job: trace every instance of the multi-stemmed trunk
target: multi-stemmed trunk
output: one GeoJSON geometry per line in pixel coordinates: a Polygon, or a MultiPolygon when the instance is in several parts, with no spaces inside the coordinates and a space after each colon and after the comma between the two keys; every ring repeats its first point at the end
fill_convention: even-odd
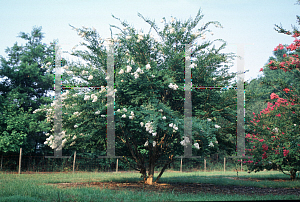
{"type": "MultiPolygon", "coordinates": [[[[146,181],[145,182],[144,180],[145,184],[152,185],[153,183],[154,172],[155,166],[155,161],[154,157],[155,158],[153,154],[151,155],[150,156],[149,161],[149,165],[148,176],[146,181]]],[[[155,153],[155,147],[154,149],[154,155],[155,153]]]]}

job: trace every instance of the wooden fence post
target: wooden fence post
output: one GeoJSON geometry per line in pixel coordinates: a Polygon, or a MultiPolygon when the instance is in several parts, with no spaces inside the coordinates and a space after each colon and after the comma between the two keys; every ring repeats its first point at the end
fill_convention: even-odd
{"type": "Polygon", "coordinates": [[[74,175],[75,168],[76,154],[76,150],[74,153],[73,167],[73,173],[74,175]]]}
{"type": "Polygon", "coordinates": [[[204,170],[206,173],[206,159],[204,159],[204,170]]]}
{"type": "Polygon", "coordinates": [[[2,168],[3,158],[3,154],[1,157],[1,170],[2,172],[2,168]]]}
{"type": "Polygon", "coordinates": [[[225,171],[226,159],[224,156],[224,173],[225,171]]]}
{"type": "Polygon", "coordinates": [[[118,173],[118,159],[117,157],[116,168],[116,173],[118,173]]]}
{"type": "Polygon", "coordinates": [[[242,158],[241,160],[241,173],[242,171],[242,158]]]}
{"type": "Polygon", "coordinates": [[[182,156],[181,158],[181,163],[180,168],[180,172],[182,172],[182,156]]]}
{"type": "Polygon", "coordinates": [[[22,152],[22,148],[20,148],[20,152],[19,161],[19,167],[18,174],[22,173],[21,172],[21,160],[22,152]]]}

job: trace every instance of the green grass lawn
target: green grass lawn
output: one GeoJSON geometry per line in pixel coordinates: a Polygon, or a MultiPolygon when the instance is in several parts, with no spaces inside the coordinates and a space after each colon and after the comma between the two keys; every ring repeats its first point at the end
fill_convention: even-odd
{"type": "MultiPolygon", "coordinates": [[[[0,175],[0,201],[77,201],[141,201],[219,201],[252,200],[287,200],[291,199],[295,200],[300,199],[300,196],[291,195],[287,196],[275,195],[256,196],[232,195],[228,195],[220,194],[216,195],[202,194],[184,194],[160,193],[143,191],[139,192],[126,190],[120,191],[105,189],[101,189],[93,187],[80,187],[60,188],[55,186],[47,185],[48,183],[105,182],[113,181],[120,182],[128,181],[129,182],[136,182],[141,180],[139,173],[101,173],[91,172],[87,173],[81,172],[73,174],[69,173],[41,174],[6,174],[2,172],[0,175]]],[[[236,172],[219,172],[193,172],[185,173],[165,172],[159,182],[160,183],[182,182],[197,183],[207,183],[219,185],[235,185],[257,187],[290,188],[300,188],[300,180],[292,181],[273,181],[263,180],[258,182],[254,181],[248,181],[229,179],[225,177],[236,177],[236,172]]],[[[283,174],[277,171],[267,171],[255,173],[239,172],[239,178],[274,178],[289,179],[289,176],[283,174]]]]}

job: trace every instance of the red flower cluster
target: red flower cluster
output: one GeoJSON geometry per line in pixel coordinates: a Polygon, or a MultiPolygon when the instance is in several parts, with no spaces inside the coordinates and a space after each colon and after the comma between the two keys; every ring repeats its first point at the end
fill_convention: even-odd
{"type": "MultiPolygon", "coordinates": [[[[275,70],[279,68],[284,70],[286,72],[290,69],[296,68],[300,68],[300,62],[298,58],[299,57],[297,54],[293,54],[292,56],[285,54],[282,56],[284,57],[284,61],[279,62],[271,61],[268,64],[268,65],[271,70],[275,70]]],[[[286,47],[286,48],[288,51],[292,51],[296,50],[300,48],[300,39],[295,38],[298,37],[300,36],[300,32],[296,32],[295,30],[293,37],[296,39],[292,42],[295,42],[293,43],[286,47]]],[[[273,50],[276,51],[281,50],[285,48],[282,44],[280,44],[273,50]]],[[[286,33],[289,34],[291,33],[286,33]]]]}
{"type": "Polygon", "coordinates": [[[284,157],[288,155],[287,154],[289,153],[289,150],[283,150],[284,157]]]}
{"type": "Polygon", "coordinates": [[[278,99],[280,97],[274,93],[272,93],[271,92],[270,99],[278,99]]]}
{"type": "MultiPolygon", "coordinates": [[[[287,45],[286,49],[292,51],[296,50],[298,46],[298,45],[292,44],[288,46],[287,45]]],[[[295,42],[300,43],[298,41],[300,40],[296,40],[293,42],[297,41],[295,42]]],[[[300,46],[300,45],[299,45],[299,46],[300,46]]]]}
{"type": "Polygon", "coordinates": [[[285,48],[284,47],[282,44],[280,44],[273,50],[276,51],[279,49],[281,50],[285,48]]]}
{"type": "Polygon", "coordinates": [[[291,90],[287,88],[283,89],[283,91],[285,91],[287,93],[291,90]]]}
{"type": "Polygon", "coordinates": [[[268,150],[268,146],[265,144],[263,144],[262,147],[263,147],[263,151],[267,151],[268,150]]]}
{"type": "Polygon", "coordinates": [[[267,158],[266,153],[265,151],[263,155],[262,154],[262,159],[266,159],[267,158]]]}
{"type": "Polygon", "coordinates": [[[300,33],[299,35],[300,32],[296,32],[295,31],[294,35],[291,36],[295,38],[300,36],[300,33]]]}
{"type": "MultiPolygon", "coordinates": [[[[277,103],[276,101],[274,106],[272,103],[268,102],[268,107],[260,112],[257,119],[253,119],[252,123],[256,125],[257,124],[253,122],[255,121],[257,122],[261,121],[258,119],[261,118],[261,113],[263,112],[264,114],[268,113],[276,107],[276,110],[280,105],[284,106],[288,105],[290,102],[287,101],[287,99],[280,98],[279,96],[274,93],[273,92],[270,96],[271,99],[277,99],[277,103]]],[[[267,142],[262,144],[263,151],[265,151],[262,155],[262,159],[266,159],[267,157],[267,152],[269,148],[267,144],[268,141],[266,141],[263,139],[257,139],[255,135],[247,134],[246,137],[247,138],[254,140],[254,139],[259,141],[260,142],[267,142]]],[[[289,150],[282,146],[284,158],[285,157],[289,154],[289,150]]],[[[277,150],[273,149],[272,147],[272,151],[274,150],[275,152],[275,154],[280,154],[280,153],[278,149],[281,146],[277,145],[277,150]]],[[[277,139],[279,140],[280,138],[275,136],[271,136],[273,140],[273,142],[277,139]]],[[[247,151],[254,151],[256,147],[254,146],[253,145],[253,149],[244,149],[247,151]]],[[[282,90],[285,91],[287,93],[292,90],[285,88],[282,90]]],[[[275,116],[281,116],[280,112],[279,114],[275,116]]],[[[254,117],[256,117],[255,113],[253,112],[254,117]]],[[[286,133],[284,133],[282,132],[280,133],[284,135],[286,133]]],[[[291,105],[296,105],[293,103],[291,103],[291,105]]],[[[247,140],[247,141],[254,142],[254,141],[247,140]]],[[[290,100],[295,101],[295,99],[292,99],[290,100]]],[[[268,130],[271,130],[269,129],[271,128],[267,127],[268,130]]],[[[243,163],[248,162],[249,164],[249,161],[246,161],[243,163]]],[[[300,148],[300,144],[296,144],[299,146],[300,148]]],[[[255,162],[256,165],[259,162],[255,162]]],[[[285,112],[283,112],[281,113],[285,114],[285,112]]],[[[274,134],[274,132],[272,132],[270,133],[274,134]]],[[[265,128],[265,125],[262,126],[265,128]]],[[[297,96],[295,95],[294,95],[292,96],[297,96]]]]}

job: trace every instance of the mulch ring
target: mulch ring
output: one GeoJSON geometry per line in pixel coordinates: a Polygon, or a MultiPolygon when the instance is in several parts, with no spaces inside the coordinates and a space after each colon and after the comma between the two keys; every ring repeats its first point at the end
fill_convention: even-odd
{"type": "Polygon", "coordinates": [[[63,183],[47,184],[50,185],[57,186],[58,188],[81,187],[95,187],[100,189],[121,190],[139,191],[154,192],[170,192],[177,195],[181,193],[190,194],[197,194],[201,193],[206,194],[218,194],[235,195],[235,194],[252,196],[273,194],[271,195],[295,195],[300,196],[300,188],[264,188],[252,187],[229,185],[222,185],[195,183],[158,183],[151,185],[146,185],[141,182],[128,182],[124,183],[118,182],[86,182],[82,183],[63,183]]]}

